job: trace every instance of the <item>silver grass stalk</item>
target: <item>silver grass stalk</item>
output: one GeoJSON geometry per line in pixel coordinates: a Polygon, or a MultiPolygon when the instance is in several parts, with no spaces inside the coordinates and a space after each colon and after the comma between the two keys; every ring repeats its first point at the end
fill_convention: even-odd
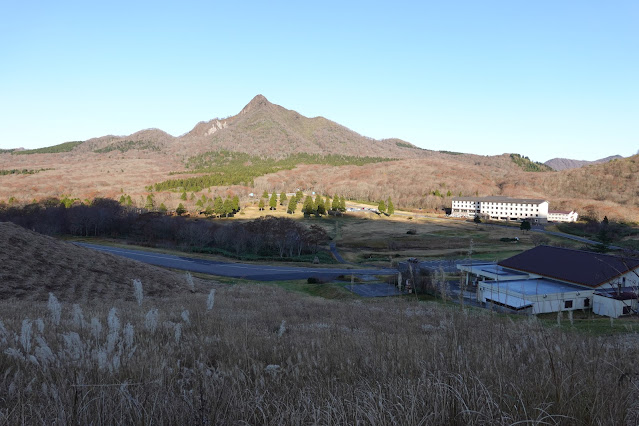
{"type": "Polygon", "coordinates": [[[141,281],[142,280],[136,279],[133,280],[134,295],[137,302],[139,306],[141,306],[143,299],[143,289],[141,281]]]}
{"type": "Polygon", "coordinates": [[[190,323],[190,314],[188,310],[183,310],[181,314],[181,317],[185,324],[186,323],[188,326],[190,323]]]}
{"type": "Polygon", "coordinates": [[[190,272],[187,271],[185,275],[186,282],[188,287],[191,292],[195,292],[195,285],[193,277],[190,272]]]}
{"type": "Polygon", "coordinates": [[[79,304],[73,304],[72,307],[72,321],[73,325],[76,329],[80,329],[85,327],[85,321],[82,310],[79,304]]]}
{"type": "Polygon", "coordinates": [[[158,325],[158,310],[156,309],[152,309],[147,312],[147,313],[145,317],[145,326],[146,330],[153,334],[156,330],[158,325]]]}
{"type": "Polygon", "coordinates": [[[53,293],[49,293],[49,297],[47,306],[49,310],[53,324],[57,326],[60,324],[61,312],[61,306],[59,302],[53,293]]]}
{"type": "Polygon", "coordinates": [[[93,317],[91,321],[91,333],[93,337],[97,340],[101,336],[102,326],[100,321],[97,317],[93,317]]]}
{"type": "Polygon", "coordinates": [[[213,308],[215,300],[215,289],[211,289],[207,301],[207,311],[211,311],[213,308]]]}
{"type": "Polygon", "coordinates": [[[124,328],[123,334],[124,338],[124,342],[127,349],[129,349],[133,347],[134,337],[134,328],[132,324],[131,323],[127,323],[124,328]]]}
{"type": "Polygon", "coordinates": [[[32,325],[30,319],[24,319],[22,322],[20,338],[20,342],[25,352],[29,354],[31,347],[32,325]]]}
{"type": "Polygon", "coordinates": [[[108,315],[107,322],[109,329],[110,333],[118,333],[120,329],[120,321],[117,314],[117,310],[114,306],[113,308],[111,308],[108,315]]]}

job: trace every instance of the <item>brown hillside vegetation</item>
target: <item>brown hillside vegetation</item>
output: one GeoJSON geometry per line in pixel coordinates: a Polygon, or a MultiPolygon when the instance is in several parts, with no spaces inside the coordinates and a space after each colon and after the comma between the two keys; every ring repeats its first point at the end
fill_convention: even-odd
{"type": "MultiPolygon", "coordinates": [[[[639,221],[639,178],[637,156],[560,172],[528,172],[514,163],[509,154],[490,156],[423,150],[398,139],[376,140],[367,138],[324,118],[307,118],[296,112],[271,103],[259,94],[236,116],[199,123],[189,132],[177,138],[157,129],[147,129],[125,137],[106,136],[89,140],[64,153],[22,155],[0,154],[0,169],[37,170],[32,174],[8,174],[0,177],[0,203],[13,197],[21,204],[52,197],[88,198],[103,197],[118,199],[122,194],[130,195],[135,206],[143,207],[148,193],[145,187],[176,177],[169,172],[185,170],[187,159],[200,153],[222,150],[237,151],[264,157],[279,158],[298,153],[375,156],[399,160],[358,166],[299,165],[295,170],[285,170],[255,179],[255,187],[221,187],[205,189],[195,196],[238,195],[246,203],[250,192],[292,191],[298,188],[332,195],[339,194],[350,198],[374,201],[391,196],[398,207],[436,209],[451,206],[451,196],[498,195],[549,199],[551,209],[573,209],[593,217],[639,221]]],[[[167,208],[176,209],[181,191],[154,193],[156,204],[164,203],[167,208]]],[[[190,200],[184,203],[191,211],[196,211],[195,202],[190,200]]],[[[181,179],[195,174],[180,174],[181,179]]]]}
{"type": "Polygon", "coordinates": [[[132,280],[139,279],[143,282],[145,296],[154,297],[163,297],[188,292],[184,276],[183,275],[145,264],[82,247],[29,231],[11,223],[0,222],[0,299],[35,300],[46,301],[50,291],[63,302],[92,302],[123,299],[133,300],[132,280]]]}

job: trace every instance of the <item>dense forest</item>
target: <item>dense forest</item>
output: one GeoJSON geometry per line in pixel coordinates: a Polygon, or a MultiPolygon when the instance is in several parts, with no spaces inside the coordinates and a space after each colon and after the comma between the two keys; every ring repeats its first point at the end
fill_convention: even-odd
{"type": "Polygon", "coordinates": [[[180,190],[198,192],[205,188],[215,186],[238,185],[253,186],[254,178],[283,170],[291,170],[300,164],[315,164],[332,166],[353,165],[363,165],[393,160],[388,158],[374,157],[359,157],[336,155],[321,155],[304,153],[294,154],[282,159],[264,158],[243,153],[226,151],[214,151],[190,157],[186,162],[187,171],[174,172],[170,174],[195,173],[207,173],[202,176],[166,180],[154,185],[155,191],[174,190],[180,190]]]}

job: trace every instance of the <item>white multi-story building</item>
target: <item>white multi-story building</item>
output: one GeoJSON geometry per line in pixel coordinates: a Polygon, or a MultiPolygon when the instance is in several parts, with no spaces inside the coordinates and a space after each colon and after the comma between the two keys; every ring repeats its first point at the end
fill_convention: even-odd
{"type": "Polygon", "coordinates": [[[545,223],[548,219],[548,201],[539,199],[534,199],[512,198],[500,196],[491,196],[487,197],[455,197],[452,201],[451,217],[467,217],[472,218],[478,215],[487,218],[494,220],[519,221],[524,220],[528,220],[533,223],[545,223]]]}
{"type": "Polygon", "coordinates": [[[548,221],[553,222],[576,222],[578,218],[577,212],[573,211],[568,211],[548,210],[548,221]]]}

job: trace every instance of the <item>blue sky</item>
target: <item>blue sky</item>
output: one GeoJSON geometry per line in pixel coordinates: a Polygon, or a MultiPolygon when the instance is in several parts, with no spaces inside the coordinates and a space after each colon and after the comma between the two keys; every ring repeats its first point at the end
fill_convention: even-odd
{"type": "Polygon", "coordinates": [[[143,2],[1,2],[0,12],[0,148],[45,146],[110,134],[125,135],[152,126],[180,136],[200,121],[235,114],[258,93],[273,102],[308,116],[324,116],[372,138],[398,137],[428,149],[457,151],[488,155],[517,152],[541,162],[558,156],[591,160],[615,154],[634,155],[639,149],[639,3],[635,1],[486,1],[440,2],[284,2],[143,2]]]}

